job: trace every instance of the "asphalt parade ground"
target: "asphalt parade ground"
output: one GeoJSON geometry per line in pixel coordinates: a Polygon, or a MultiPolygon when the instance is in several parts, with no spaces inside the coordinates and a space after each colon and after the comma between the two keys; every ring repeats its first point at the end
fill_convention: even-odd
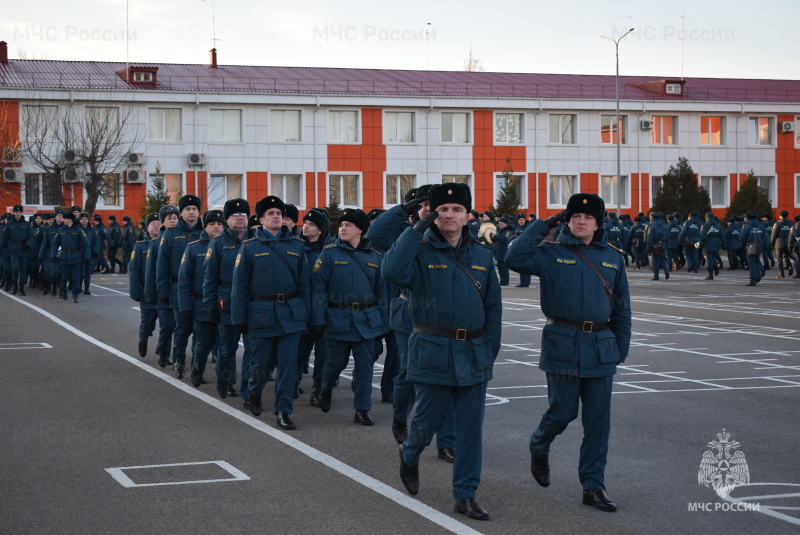
{"type": "Polygon", "coordinates": [[[272,413],[272,382],[264,392],[264,412],[258,419],[243,411],[240,398],[221,400],[215,395],[213,364],[205,372],[209,382],[197,389],[156,364],[153,338],[146,359],[136,354],[139,311],[127,295],[126,275],[95,275],[91,295],[74,304],[31,290],[23,299],[0,291],[0,534],[143,533],[299,533],[387,534],[480,533],[490,534],[659,533],[798,533],[800,522],[800,279],[777,279],[773,268],[757,287],[748,287],[745,271],[723,272],[713,281],[704,280],[705,273],[674,272],[669,280],[651,281],[652,272],[628,269],[634,314],[630,356],[615,377],[611,439],[606,486],[619,511],[608,514],[583,505],[577,471],[581,432],[580,417],[554,443],[550,455],[552,485],[540,488],[530,475],[528,440],[547,405],[546,378],[537,366],[544,318],[539,308],[538,280],[529,288],[515,288],[517,275],[503,291],[503,343],[488,390],[484,429],[483,472],[477,499],[492,516],[488,522],[475,521],[454,513],[450,487],[452,466],[437,458],[433,444],[420,459],[420,494],[409,497],[399,479],[398,447],[392,438],[390,405],[380,402],[379,382],[383,359],[376,364],[372,428],[354,425],[349,368],[343,373],[328,414],[308,405],[311,377],[303,377],[304,392],[294,404],[295,431],[279,431],[272,413]],[[713,476],[724,477],[724,470],[747,463],[748,481],[727,493],[699,483],[702,460],[714,441],[728,446],[713,476]]]}

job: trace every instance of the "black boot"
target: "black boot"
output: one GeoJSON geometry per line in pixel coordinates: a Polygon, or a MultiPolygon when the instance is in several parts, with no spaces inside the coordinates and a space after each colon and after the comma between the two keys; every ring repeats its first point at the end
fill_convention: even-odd
{"type": "Polygon", "coordinates": [[[17,295],[18,291],[18,283],[14,282],[12,286],[12,292],[11,290],[12,295],[17,295]]]}
{"type": "Polygon", "coordinates": [[[245,402],[246,408],[248,408],[253,415],[257,417],[261,414],[262,410],[261,400],[261,396],[256,396],[251,394],[245,402]]]}
{"type": "Polygon", "coordinates": [[[332,390],[328,389],[330,390],[325,391],[321,391],[320,397],[320,401],[319,405],[322,411],[322,412],[326,413],[330,411],[332,403],[332,390]]]}
{"type": "Polygon", "coordinates": [[[319,407],[320,401],[321,379],[313,379],[310,400],[310,405],[315,407],[319,407]]]}
{"type": "Polygon", "coordinates": [[[58,291],[60,291],[59,286],[60,285],[56,282],[55,281],[52,285],[51,290],[51,296],[56,296],[58,291]]]}
{"type": "Polygon", "coordinates": [[[24,290],[24,286],[20,286],[19,289],[19,295],[22,296],[26,296],[26,294],[24,290]]]}
{"type": "Polygon", "coordinates": [[[91,295],[91,293],[89,289],[89,285],[87,283],[84,288],[84,295],[91,295]]]}

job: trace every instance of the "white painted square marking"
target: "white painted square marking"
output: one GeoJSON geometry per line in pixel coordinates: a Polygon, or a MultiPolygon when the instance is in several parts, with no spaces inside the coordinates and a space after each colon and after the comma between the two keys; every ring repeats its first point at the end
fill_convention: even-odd
{"type": "Polygon", "coordinates": [[[228,481],[238,481],[251,480],[248,476],[225,461],[209,461],[205,462],[178,463],[170,464],[153,465],[107,468],[105,469],[116,481],[126,488],[156,486],[189,484],[223,482],[228,481]],[[233,476],[230,478],[222,478],[198,480],[177,481],[137,484],[123,471],[128,470],[136,470],[151,469],[182,466],[195,466],[198,465],[215,465],[221,468],[233,476]]]}

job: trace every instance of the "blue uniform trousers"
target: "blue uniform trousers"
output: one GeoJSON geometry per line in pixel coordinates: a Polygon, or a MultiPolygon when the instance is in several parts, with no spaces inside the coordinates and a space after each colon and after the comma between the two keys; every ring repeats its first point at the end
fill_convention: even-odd
{"type": "Polygon", "coordinates": [[[139,342],[147,342],[148,338],[153,334],[158,316],[156,308],[145,307],[140,304],[140,315],[139,338],[139,342]]]}
{"type": "Polygon", "coordinates": [[[91,262],[86,262],[88,263],[84,264],[81,270],[81,281],[84,286],[88,287],[90,285],[92,270],[93,272],[93,266],[91,262]]]}
{"type": "Polygon", "coordinates": [[[125,248],[123,249],[122,262],[122,267],[127,269],[132,255],[133,250],[131,249],[125,248]]]}
{"type": "Polygon", "coordinates": [[[117,258],[117,254],[119,247],[113,247],[109,246],[108,251],[108,260],[110,265],[113,270],[116,265],[121,265],[120,261],[117,258]]]}
{"type": "Polygon", "coordinates": [[[563,432],[571,421],[577,417],[580,400],[582,421],[584,433],[580,449],[579,476],[583,489],[605,489],[604,474],[607,458],[610,424],[610,407],[613,382],[613,376],[584,378],[547,373],[549,407],[530,439],[531,447],[538,455],[545,456],[549,455],[550,446],[555,437],[563,432]]]}
{"type": "Polygon", "coordinates": [[[750,285],[756,285],[760,276],[762,267],[758,256],[748,256],[747,258],[750,277],[750,285]]]}
{"type": "Polygon", "coordinates": [[[685,255],[687,266],[687,271],[693,271],[697,274],[699,267],[699,252],[696,247],[690,252],[686,250],[685,255]]]}
{"type": "MultiPolygon", "coordinates": [[[[394,383],[394,379],[397,373],[398,361],[398,353],[397,340],[395,332],[391,329],[384,338],[386,346],[386,354],[384,360],[384,364],[380,384],[381,396],[393,396],[394,383]]],[[[376,340],[376,347],[382,344],[376,340]]],[[[376,355],[378,355],[377,348],[376,355]]]]}
{"type": "Polygon", "coordinates": [[[298,363],[297,378],[298,384],[302,378],[304,363],[310,359],[310,355],[313,349],[314,355],[314,366],[312,372],[312,377],[314,380],[318,379],[321,381],[326,360],[326,349],[324,336],[315,340],[310,334],[305,333],[300,336],[298,355],[298,363]]]}
{"type": "Polygon", "coordinates": [[[175,326],[172,341],[172,349],[173,361],[177,363],[184,364],[186,359],[186,352],[189,337],[192,333],[192,320],[182,316],[178,307],[177,294],[172,297],[173,308],[172,311],[174,316],[175,326]]]}
{"type": "Polygon", "coordinates": [[[73,297],[77,297],[80,292],[80,273],[83,265],[80,262],[72,264],[61,264],[61,275],[60,286],[62,294],[67,292],[68,281],[72,281],[72,291],[73,297]]]}
{"type": "Polygon", "coordinates": [[[11,270],[12,273],[11,280],[16,283],[21,287],[25,286],[28,276],[27,266],[28,262],[28,256],[22,256],[10,254],[11,270]]]}
{"type": "Polygon", "coordinates": [[[109,269],[109,265],[105,257],[102,253],[102,249],[98,257],[96,264],[97,267],[102,268],[109,269]]]}
{"type": "Polygon", "coordinates": [[[357,341],[345,341],[326,339],[327,357],[323,374],[321,387],[324,392],[332,389],[336,380],[348,364],[349,356],[352,350],[354,362],[353,378],[354,384],[354,410],[371,410],[371,397],[374,361],[374,339],[369,339],[357,341]]]}
{"type": "Polygon", "coordinates": [[[218,330],[213,322],[199,321],[193,321],[193,328],[192,367],[198,369],[202,375],[205,370],[208,357],[212,350],[217,344],[218,330]]]}
{"type": "MultiPolygon", "coordinates": [[[[239,330],[233,326],[220,324],[217,330],[218,332],[219,344],[215,369],[217,381],[232,386],[236,384],[236,354],[238,349],[240,337],[242,336],[239,330]]],[[[244,335],[245,351],[245,357],[243,357],[242,372],[242,380],[240,387],[244,399],[247,399],[246,393],[248,386],[248,376],[250,360],[249,339],[247,335],[244,335]]]]}
{"type": "Polygon", "coordinates": [[[3,255],[2,258],[2,266],[3,276],[5,280],[11,282],[12,280],[12,265],[10,255],[3,255]]]}
{"type": "Polygon", "coordinates": [[[659,271],[660,269],[667,273],[668,267],[664,255],[652,255],[652,260],[653,264],[652,266],[655,280],[659,278],[659,271]]]}
{"type": "Polygon", "coordinates": [[[729,268],[733,269],[737,269],[739,266],[739,259],[736,250],[728,249],[727,253],[729,265],[729,268]]]}
{"type": "Polygon", "coordinates": [[[509,284],[509,270],[504,260],[497,260],[497,269],[499,277],[499,283],[504,286],[509,284]]]}
{"type": "Polygon", "coordinates": [[[403,461],[410,466],[416,466],[425,447],[430,444],[433,436],[441,427],[451,403],[455,414],[455,457],[452,480],[452,493],[455,500],[473,498],[480,482],[482,459],[482,434],[487,382],[466,386],[451,386],[414,383],[417,396],[416,412],[409,427],[408,437],[403,446],[403,461]]]}
{"type": "Polygon", "coordinates": [[[709,274],[713,273],[717,265],[717,261],[721,261],[721,258],[718,251],[706,251],[706,262],[707,262],[706,266],[709,274]]]}
{"type": "Polygon", "coordinates": [[[277,365],[277,378],[275,382],[275,397],[274,412],[284,411],[288,414],[292,414],[296,380],[296,355],[300,333],[297,332],[276,337],[251,339],[252,347],[252,355],[249,371],[249,395],[260,397],[267,382],[267,375],[270,369],[277,365]]]}
{"type": "Polygon", "coordinates": [[[173,312],[171,308],[162,308],[157,308],[157,313],[159,324],[159,334],[156,349],[156,354],[161,356],[162,354],[169,358],[172,342],[173,335],[175,328],[175,321],[173,312]]]}
{"type": "Polygon", "coordinates": [[[520,274],[520,286],[523,287],[529,287],[531,282],[531,275],[529,274],[520,274]]]}
{"type": "Polygon", "coordinates": [[[676,263],[678,257],[677,254],[677,249],[671,248],[666,248],[666,264],[667,270],[671,270],[676,263]]]}

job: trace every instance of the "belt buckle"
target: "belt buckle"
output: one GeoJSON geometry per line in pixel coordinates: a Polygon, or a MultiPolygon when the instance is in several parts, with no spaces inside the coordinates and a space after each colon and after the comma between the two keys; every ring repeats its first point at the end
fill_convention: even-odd
{"type": "Polygon", "coordinates": [[[354,303],[351,303],[351,307],[350,307],[352,311],[359,311],[360,309],[360,303],[356,302],[352,302],[354,303]]]}
{"type": "Polygon", "coordinates": [[[582,332],[587,333],[591,333],[593,329],[593,322],[591,321],[584,321],[582,327],[582,332]]]}
{"type": "Polygon", "coordinates": [[[277,302],[281,303],[286,301],[285,296],[285,294],[280,293],[278,294],[277,295],[277,302]]]}
{"type": "Polygon", "coordinates": [[[466,340],[467,333],[467,329],[456,329],[456,340],[462,341],[466,340]]]}

